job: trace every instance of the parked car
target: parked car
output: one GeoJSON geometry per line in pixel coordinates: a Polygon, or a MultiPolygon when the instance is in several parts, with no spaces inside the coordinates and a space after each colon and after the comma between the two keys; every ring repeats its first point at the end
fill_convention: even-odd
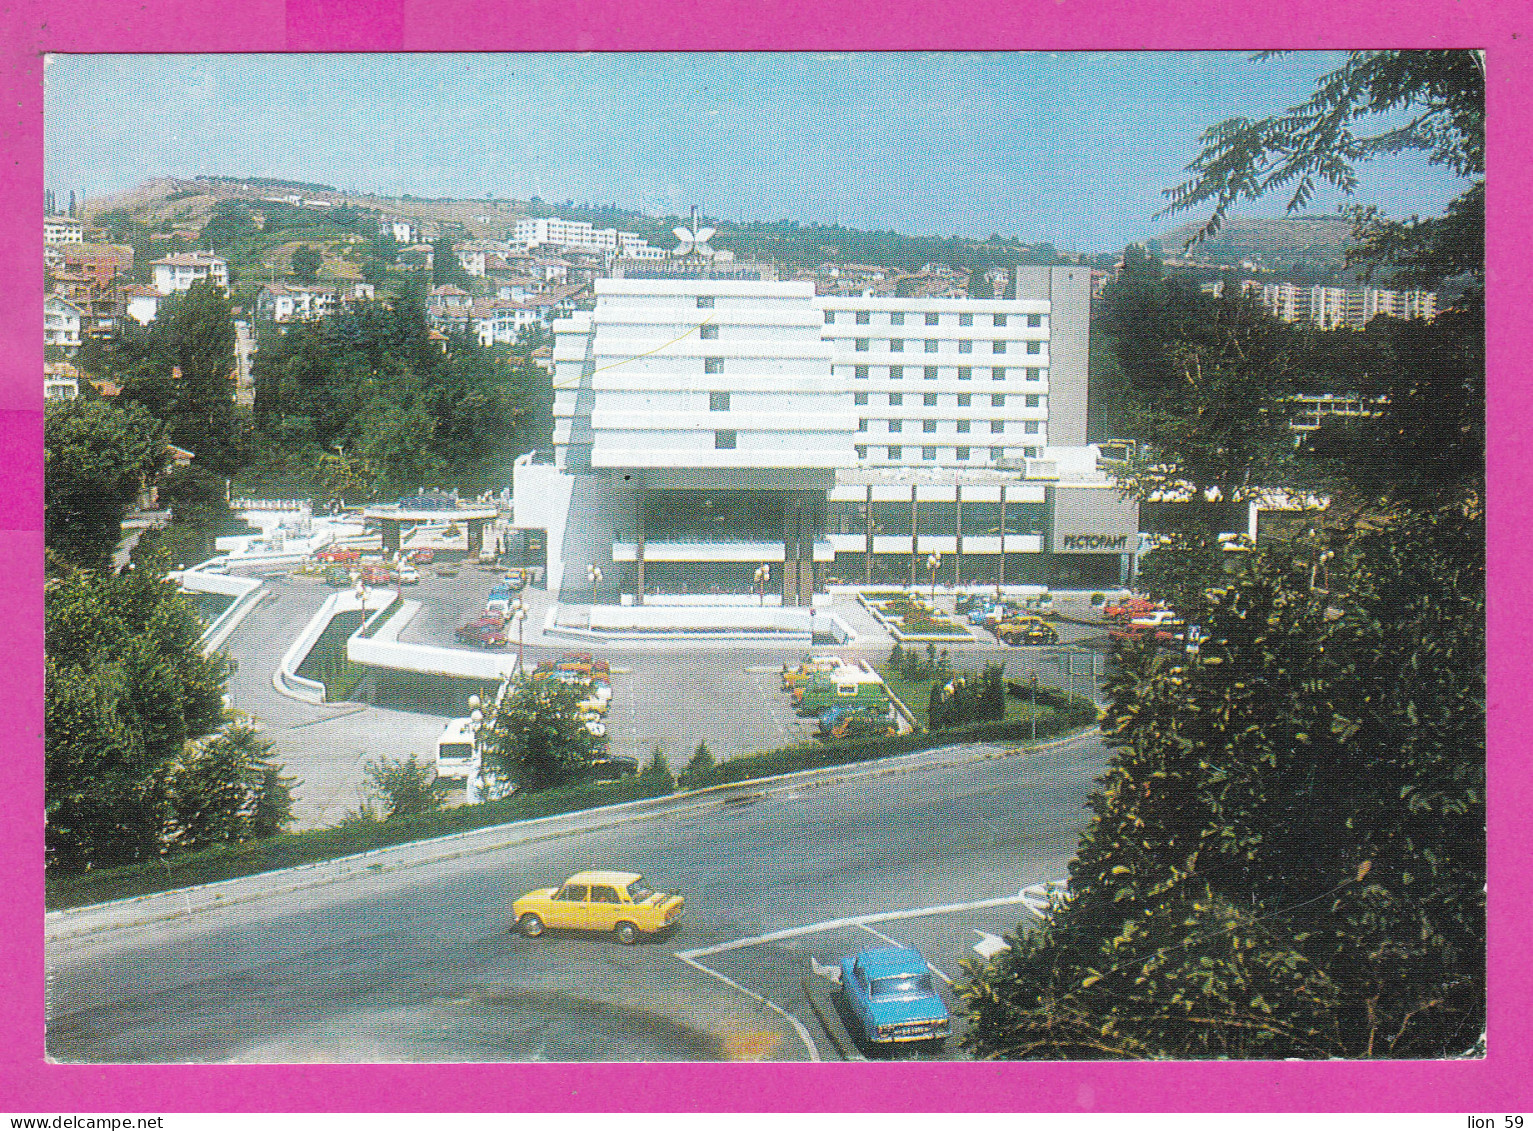
{"type": "Polygon", "coordinates": [[[339,566],[330,566],[325,571],[323,578],[325,584],[334,588],[346,588],[352,584],[351,572],[339,566]]]}
{"type": "Polygon", "coordinates": [[[317,562],[332,564],[354,564],[360,560],[361,553],[358,549],[343,547],[331,546],[318,551],[314,556],[317,562]]]}
{"type": "Polygon", "coordinates": [[[444,562],[435,566],[437,576],[450,577],[456,577],[459,572],[459,567],[457,563],[453,562],[444,562]]]}
{"type": "Polygon", "coordinates": [[[362,567],[361,574],[361,580],[368,585],[387,585],[396,583],[397,576],[393,568],[382,564],[369,564],[362,567]]]}
{"type": "Polygon", "coordinates": [[[1165,608],[1160,603],[1146,597],[1132,596],[1125,599],[1105,603],[1102,611],[1105,618],[1109,620],[1127,620],[1145,615],[1165,608]]]}
{"type": "Polygon", "coordinates": [[[486,615],[458,628],[455,634],[458,641],[464,643],[492,647],[503,646],[509,642],[500,616],[486,615]]]}
{"type": "Polygon", "coordinates": [[[936,990],[929,967],[919,951],[905,947],[881,947],[866,950],[840,961],[840,991],[861,1036],[868,1044],[892,1046],[899,1043],[928,1041],[940,1044],[949,1035],[951,1016],[936,990]]]}
{"type": "Polygon", "coordinates": [[[409,563],[404,563],[397,567],[396,572],[398,583],[402,585],[418,584],[420,579],[417,569],[409,563]]]}
{"type": "Polygon", "coordinates": [[[891,736],[898,733],[898,727],[888,710],[842,707],[834,707],[820,714],[818,721],[818,732],[821,739],[836,739],[848,737],[891,736]]]}
{"type": "Polygon", "coordinates": [[[576,930],[611,932],[621,944],[632,945],[643,935],[659,933],[677,926],[683,916],[685,897],[651,890],[639,873],[611,871],[584,871],[571,876],[561,885],[532,891],[513,902],[514,928],[527,938],[540,937],[547,929],[576,930]]]}
{"type": "Polygon", "coordinates": [[[1058,642],[1058,633],[1054,628],[1038,617],[1029,615],[1009,618],[996,626],[995,631],[998,638],[1009,645],[1052,645],[1058,642]]]}
{"type": "Polygon", "coordinates": [[[408,560],[415,565],[422,565],[431,564],[434,560],[434,550],[430,548],[420,548],[411,552],[408,560]]]}

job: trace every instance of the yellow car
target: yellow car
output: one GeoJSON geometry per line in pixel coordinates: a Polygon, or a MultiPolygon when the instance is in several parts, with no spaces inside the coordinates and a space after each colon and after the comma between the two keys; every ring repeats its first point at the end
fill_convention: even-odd
{"type": "Polygon", "coordinates": [[[528,893],[513,903],[514,927],[527,937],[536,938],[550,928],[610,932],[624,945],[634,944],[641,934],[654,934],[677,926],[683,913],[684,897],[651,891],[639,873],[612,871],[584,871],[571,876],[560,887],[540,889],[528,893]]]}

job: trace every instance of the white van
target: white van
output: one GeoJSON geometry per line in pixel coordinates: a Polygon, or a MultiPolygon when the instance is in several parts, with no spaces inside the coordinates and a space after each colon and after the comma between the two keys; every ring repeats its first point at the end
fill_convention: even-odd
{"type": "Polygon", "coordinates": [[[474,735],[471,718],[460,718],[449,721],[436,742],[436,773],[439,778],[454,779],[465,779],[470,777],[475,767],[474,735]]]}

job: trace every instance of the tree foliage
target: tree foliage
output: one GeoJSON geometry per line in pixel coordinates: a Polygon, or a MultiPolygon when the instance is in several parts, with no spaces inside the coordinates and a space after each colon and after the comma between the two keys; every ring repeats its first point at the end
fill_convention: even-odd
{"type": "Polygon", "coordinates": [[[523,790],[538,791],[570,782],[598,751],[601,743],[586,727],[578,706],[585,694],[579,689],[550,681],[519,685],[500,706],[482,739],[484,764],[489,773],[515,783],[523,790]]]}
{"type": "Polygon", "coordinates": [[[1445,1056],[1473,1046],[1484,1018],[1483,568],[1475,522],[1414,518],[1359,540],[1347,565],[1352,594],[1340,616],[1310,586],[1303,565],[1265,557],[1242,582],[1212,592],[1192,611],[1206,635],[1197,655],[1141,647],[1126,653],[1104,729],[1115,751],[1071,872],[1072,901],[1035,935],[1019,939],[965,991],[976,1022],[965,1044],[980,1055],[1010,1057],[1445,1056]]]}
{"type": "MultiPolygon", "coordinates": [[[[1419,281],[1466,276],[1464,298],[1430,324],[1381,321],[1328,360],[1313,334],[1300,343],[1300,365],[1377,378],[1378,414],[1311,437],[1301,457],[1325,465],[1331,487],[1357,503],[1321,540],[1302,538],[1253,553],[1238,576],[1223,578],[1207,539],[1157,549],[1146,564],[1163,567],[1151,580],[1204,635],[1196,652],[1123,644],[1104,728],[1114,752],[1071,872],[1072,897],[1037,933],[1018,937],[963,990],[975,1021],[964,1041],[978,1055],[1014,1057],[1445,1057],[1476,1049],[1485,1025],[1485,634],[1483,265],[1474,259],[1477,184],[1440,220],[1373,228],[1372,262],[1403,265],[1419,281]]],[[[1233,202],[1285,185],[1301,205],[1319,178],[1349,189],[1353,161],[1415,147],[1468,176],[1483,171],[1483,84],[1475,57],[1465,52],[1356,53],[1304,106],[1262,123],[1228,122],[1209,133],[1192,182],[1173,191],[1174,210],[1212,203],[1211,232],[1233,202]],[[1412,107],[1410,124],[1361,137],[1348,124],[1372,114],[1412,107]]]]}
{"type": "Polygon", "coordinates": [[[443,799],[434,791],[435,772],[412,754],[406,759],[383,758],[369,761],[364,768],[365,791],[368,798],[381,806],[384,819],[399,816],[410,816],[432,811],[440,807],[443,799]]]}
{"type": "Polygon", "coordinates": [[[154,481],[166,459],[166,429],[136,404],[120,405],[104,400],[80,398],[48,402],[45,411],[45,541],[51,563],[101,570],[109,565],[121,535],[121,522],[142,488],[154,481]]]}
{"type": "Polygon", "coordinates": [[[1293,482],[1296,475],[1288,398],[1294,391],[1298,331],[1267,314],[1254,299],[1227,285],[1222,296],[1206,295],[1185,279],[1165,276],[1159,262],[1140,247],[1126,250],[1123,271],[1105,290],[1095,323],[1098,390],[1116,400],[1107,429],[1139,439],[1148,447],[1124,480],[1141,500],[1190,493],[1195,500],[1213,496],[1226,503],[1241,502],[1264,489],[1293,482]],[[1101,388],[1103,368],[1111,370],[1113,389],[1101,388]]]}
{"type": "Polygon", "coordinates": [[[539,390],[548,377],[531,366],[514,364],[505,350],[484,348],[471,338],[454,342],[445,353],[430,339],[429,327],[415,303],[403,298],[390,303],[364,304],[319,323],[294,326],[282,335],[266,334],[254,368],[255,390],[256,457],[248,478],[289,483],[301,493],[362,499],[432,487],[449,478],[472,491],[503,483],[513,456],[535,445],[545,429],[530,424],[545,404],[539,390]]]}
{"type": "Polygon", "coordinates": [[[272,743],[246,722],[233,722],[202,741],[189,743],[169,774],[167,785],[170,817],[163,839],[177,850],[191,850],[276,835],[293,821],[293,779],[283,773],[283,767],[271,759],[272,743]]]}
{"type": "Polygon", "coordinates": [[[49,864],[70,871],[132,863],[159,856],[174,818],[170,782],[187,742],[213,732],[221,722],[223,685],[231,664],[222,654],[205,655],[200,646],[201,624],[173,586],[144,568],[115,576],[65,570],[50,580],[45,592],[46,672],[47,849],[49,864]]]}
{"type": "Polygon", "coordinates": [[[321,253],[317,248],[304,244],[294,250],[291,261],[293,275],[302,283],[313,284],[316,280],[323,261],[321,253]]]}
{"type": "Polygon", "coordinates": [[[1476,51],[1419,51],[1354,51],[1340,68],[1321,78],[1308,101],[1263,119],[1232,118],[1215,125],[1202,136],[1203,150],[1186,169],[1193,176],[1165,193],[1170,202],[1161,215],[1212,207],[1199,236],[1215,234],[1234,205],[1276,192],[1287,193],[1289,213],[1305,208],[1322,182],[1350,196],[1357,187],[1356,165],[1376,157],[1410,151],[1425,153],[1432,164],[1445,166],[1462,177],[1480,177],[1485,169],[1483,61],[1476,51]]]}

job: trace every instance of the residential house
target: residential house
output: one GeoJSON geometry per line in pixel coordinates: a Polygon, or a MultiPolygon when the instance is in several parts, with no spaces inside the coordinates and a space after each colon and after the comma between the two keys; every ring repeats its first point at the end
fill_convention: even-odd
{"type": "Polygon", "coordinates": [[[71,274],[78,274],[99,288],[104,288],[119,276],[131,276],[134,262],[133,247],[120,245],[85,243],[71,243],[61,247],[64,269],[71,274]]]}
{"type": "Polygon", "coordinates": [[[227,288],[229,282],[227,260],[208,252],[175,253],[153,262],[154,287],[163,295],[187,291],[198,279],[208,279],[220,287],[227,288]]]}
{"type": "Polygon", "coordinates": [[[48,245],[78,244],[84,241],[83,222],[77,218],[63,215],[51,215],[44,218],[44,242],[48,245]]]}
{"type": "Polygon", "coordinates": [[[79,306],[56,294],[45,296],[44,306],[45,326],[45,346],[58,346],[71,355],[81,346],[83,313],[79,306]]]}
{"type": "Polygon", "coordinates": [[[45,400],[71,399],[78,397],[80,392],[79,382],[80,376],[79,370],[67,361],[45,362],[44,369],[44,392],[45,400]]]}

